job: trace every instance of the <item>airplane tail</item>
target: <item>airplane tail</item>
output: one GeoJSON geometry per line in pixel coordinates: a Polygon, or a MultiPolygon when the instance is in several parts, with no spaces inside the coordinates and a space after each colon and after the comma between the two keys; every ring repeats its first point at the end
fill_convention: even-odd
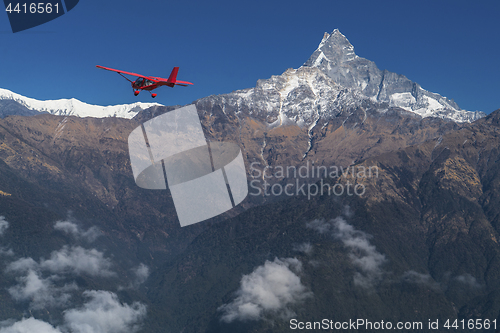
{"type": "Polygon", "coordinates": [[[178,73],[179,67],[174,67],[167,81],[169,83],[175,84],[176,82],[176,78],[178,73]]]}

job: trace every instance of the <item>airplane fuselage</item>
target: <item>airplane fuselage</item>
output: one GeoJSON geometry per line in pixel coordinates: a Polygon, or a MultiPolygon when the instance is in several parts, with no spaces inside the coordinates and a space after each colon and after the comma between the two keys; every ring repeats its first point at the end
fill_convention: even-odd
{"type": "Polygon", "coordinates": [[[134,90],[146,90],[150,91],[155,89],[159,87],[159,85],[155,83],[155,84],[144,86],[140,86],[136,84],[133,81],[132,86],[134,90]]]}
{"type": "Polygon", "coordinates": [[[155,81],[141,77],[140,77],[131,83],[131,84],[134,90],[146,90],[150,91],[155,89],[159,87],[159,85],[157,81],[155,81]]]}

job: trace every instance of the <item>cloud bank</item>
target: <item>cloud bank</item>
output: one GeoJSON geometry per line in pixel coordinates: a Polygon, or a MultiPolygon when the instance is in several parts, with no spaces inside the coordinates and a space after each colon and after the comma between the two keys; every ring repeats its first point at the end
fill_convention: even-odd
{"type": "Polygon", "coordinates": [[[82,294],[91,299],[80,308],[68,310],[64,312],[64,324],[58,327],[54,327],[48,323],[33,318],[23,319],[19,321],[0,328],[0,333],[136,333],[140,328],[140,324],[146,316],[146,306],[136,301],[131,305],[121,303],[118,299],[117,295],[111,292],[103,291],[87,291],[82,294]]]}
{"type": "MultiPolygon", "coordinates": [[[[71,298],[79,288],[75,282],[66,283],[73,279],[75,275],[106,278],[118,276],[112,269],[112,260],[96,249],[86,249],[80,246],[71,246],[65,245],[60,249],[51,253],[49,258],[41,258],[37,261],[30,257],[20,258],[7,264],[4,272],[16,278],[17,284],[7,289],[13,300],[20,302],[29,302],[29,310],[39,310],[50,311],[54,308],[64,308],[68,309],[60,312],[64,319],[59,326],[55,327],[48,323],[34,318],[23,319],[19,321],[11,320],[0,322],[0,333],[133,333],[138,331],[142,322],[146,316],[146,307],[143,303],[122,304],[115,293],[107,291],[84,291],[83,296],[88,299],[80,307],[76,307],[72,302],[71,298]]],[[[94,227],[84,231],[77,224],[67,221],[59,221],[54,224],[55,229],[70,234],[76,238],[92,242],[99,236],[99,230],[94,227]]],[[[141,264],[133,270],[133,281],[137,284],[143,283],[149,277],[149,269],[145,264],[141,264]]],[[[0,236],[9,225],[4,218],[0,216],[0,236]]]]}
{"type": "Polygon", "coordinates": [[[110,259],[104,257],[103,253],[93,249],[88,250],[78,246],[74,247],[63,246],[59,251],[53,251],[49,259],[41,259],[39,263],[31,258],[22,258],[8,264],[5,271],[8,273],[15,274],[18,284],[8,289],[8,292],[15,301],[30,301],[30,309],[42,309],[46,307],[62,307],[67,305],[71,296],[70,292],[74,291],[78,289],[75,283],[61,285],[60,281],[64,279],[66,274],[81,275],[89,275],[95,277],[111,277],[116,275],[111,269],[112,264],[110,259]]]}

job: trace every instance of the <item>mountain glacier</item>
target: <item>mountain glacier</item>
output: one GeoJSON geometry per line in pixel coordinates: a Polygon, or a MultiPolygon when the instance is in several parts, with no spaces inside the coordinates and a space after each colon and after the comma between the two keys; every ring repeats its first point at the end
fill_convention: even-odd
{"type": "Polygon", "coordinates": [[[71,99],[65,99],[41,101],[20,95],[5,89],[0,89],[0,101],[13,101],[25,107],[29,110],[41,112],[47,112],[56,115],[63,115],[67,116],[72,115],[82,117],[92,117],[96,118],[113,117],[117,117],[131,119],[139,112],[153,106],[157,106],[162,105],[157,103],[143,103],[139,102],[131,104],[127,104],[107,106],[92,105],[85,103],[73,98],[71,99]]]}

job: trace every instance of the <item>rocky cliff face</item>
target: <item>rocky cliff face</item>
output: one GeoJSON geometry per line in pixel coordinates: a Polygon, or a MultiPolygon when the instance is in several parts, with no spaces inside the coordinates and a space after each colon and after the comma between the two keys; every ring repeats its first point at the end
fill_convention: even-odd
{"type": "MultiPolygon", "coordinates": [[[[330,318],[341,323],[353,317],[392,321],[407,320],[425,323],[432,316],[444,324],[448,318],[469,319],[488,318],[490,322],[500,319],[500,307],[497,301],[500,283],[498,200],[498,148],[499,143],[498,110],[490,116],[430,141],[370,158],[354,166],[358,169],[377,166],[379,173],[374,177],[361,177],[355,173],[324,181],[331,185],[351,183],[364,185],[367,189],[363,196],[326,194],[309,198],[305,195],[253,209],[204,231],[175,264],[151,281],[165,296],[156,296],[157,301],[176,300],[166,306],[172,314],[180,303],[190,304],[199,315],[196,320],[209,332],[289,332],[290,321],[275,319],[284,313],[293,313],[287,318],[330,318]],[[270,279],[277,276],[299,279],[301,283],[284,292],[292,301],[271,306],[249,290],[261,288],[280,300],[281,294],[272,292],[270,279]],[[224,282],[211,284],[208,297],[199,303],[195,287],[207,283],[207,279],[224,282]],[[256,307],[256,316],[244,311],[245,307],[256,307]],[[278,268],[285,270],[288,274],[279,275],[278,268]],[[296,290],[312,292],[307,296],[296,290]]],[[[171,328],[193,332],[192,317],[180,315],[174,323],[165,321],[171,328]]]]}

